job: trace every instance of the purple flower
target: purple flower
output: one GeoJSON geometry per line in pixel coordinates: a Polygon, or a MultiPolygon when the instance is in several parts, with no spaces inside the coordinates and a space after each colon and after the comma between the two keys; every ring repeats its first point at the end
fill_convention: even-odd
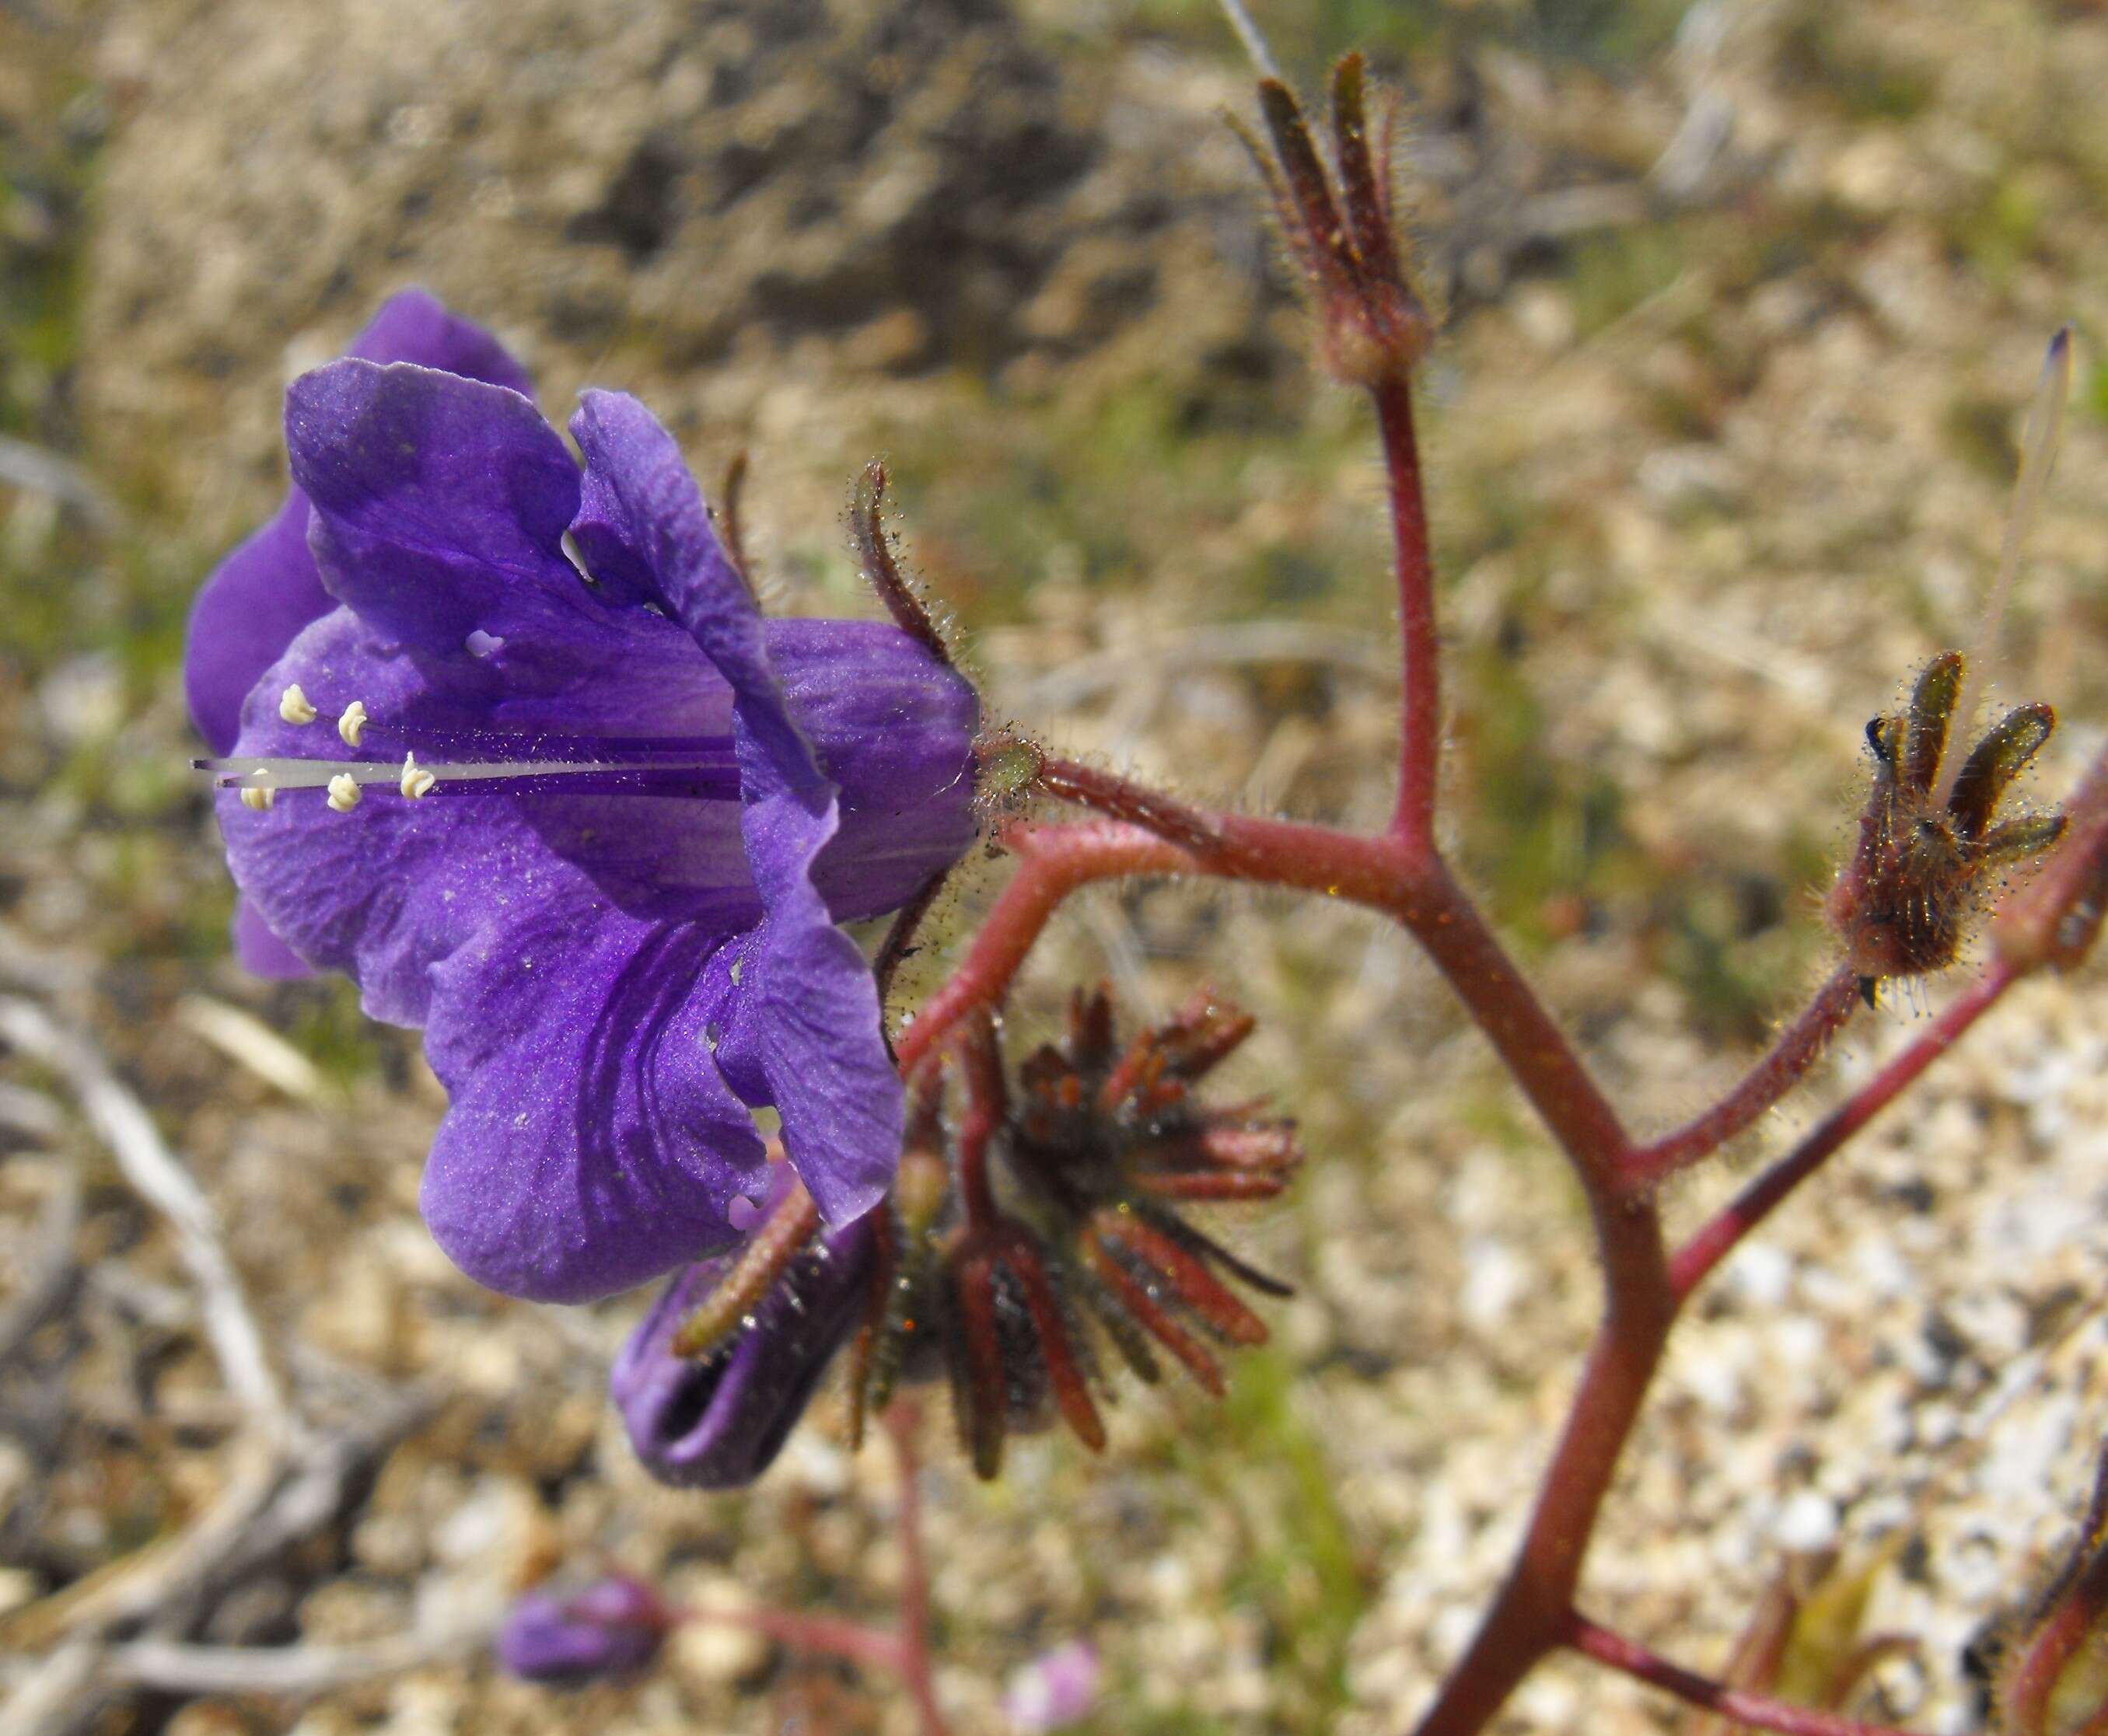
{"type": "Polygon", "coordinates": [[[754,1108],[775,1108],[786,1154],[830,1224],[850,1222],[881,1196],[899,1158],[903,1106],[869,969],[837,924],[897,908],[971,842],[975,693],[952,668],[890,624],[761,619],[669,435],[631,398],[588,392],[571,424],[584,468],[518,389],[520,372],[493,342],[417,296],[392,301],[361,342],[371,352],[413,349],[444,368],[346,358],[295,381],[286,416],[295,492],[277,521],[229,557],[199,600],[186,662],[192,708],[221,758],[219,812],[251,959],[272,940],[304,965],[349,973],[373,1017],[425,1028],[426,1053],[452,1100],[426,1173],[421,1204],[435,1237],[464,1271],[493,1289],[543,1300],[581,1301],[620,1290],[734,1242],[732,1203],[768,1188],[754,1108]]]}
{"type": "Polygon", "coordinates": [[[750,1482],[768,1468],[798,1419],[831,1358],[858,1322],[867,1300],[876,1244],[868,1221],[823,1236],[796,1257],[754,1312],[752,1324],[710,1355],[691,1360],[675,1355],[670,1345],[681,1324],[715,1287],[729,1262],[726,1257],[699,1263],[673,1278],[624,1347],[610,1374],[610,1391],[642,1463],[660,1481],[682,1486],[731,1487],[750,1482]]]}
{"type": "Polygon", "coordinates": [[[636,1579],[614,1576],[574,1593],[529,1592],[516,1601],[497,1635],[494,1649],[502,1667],[522,1680],[554,1685],[577,1685],[637,1674],[652,1662],[676,1618],[651,1588],[636,1579]]]}

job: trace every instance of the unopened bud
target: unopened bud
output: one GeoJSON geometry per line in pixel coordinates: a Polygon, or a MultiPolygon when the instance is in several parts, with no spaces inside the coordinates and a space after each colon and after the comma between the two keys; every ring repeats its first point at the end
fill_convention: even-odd
{"type": "Polygon", "coordinates": [[[572,1593],[529,1592],[516,1602],[494,1641],[497,1659],[507,1671],[525,1680],[553,1685],[577,1686],[636,1675],[653,1662],[675,1619],[657,1593],[641,1581],[618,1575],[572,1593]]]}

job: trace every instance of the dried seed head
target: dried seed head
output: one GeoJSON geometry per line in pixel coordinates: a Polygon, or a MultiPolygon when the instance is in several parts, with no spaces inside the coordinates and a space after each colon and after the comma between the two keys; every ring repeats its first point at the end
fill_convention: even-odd
{"type": "Polygon", "coordinates": [[[1160,1350],[1218,1396],[1225,1388],[1221,1351],[1265,1341],[1267,1326],[1231,1288],[1231,1281],[1271,1294],[1287,1291],[1186,1223],[1179,1212],[1193,1203],[1268,1198],[1281,1190],[1301,1158],[1290,1126],[1248,1106],[1217,1110],[1200,1104],[1194,1087],[1250,1034],[1251,1019],[1205,996],[1122,1048],[1102,990],[1073,999],[1065,1040],[1031,1054],[1011,1085],[993,1023],[984,1013],[965,1022],[948,1056],[915,1080],[907,1158],[884,1216],[881,1265],[853,1372],[857,1418],[883,1405],[899,1379],[948,1378],[963,1445],[982,1476],[998,1474],[1007,1435],[1061,1419],[1093,1451],[1105,1444],[1101,1407],[1113,1400],[1110,1367],[1122,1365],[1148,1383],[1160,1378],[1160,1350]],[[957,1100],[948,1122],[944,1113],[947,1077],[957,1100]]]}
{"type": "Polygon", "coordinates": [[[2054,714],[2047,704],[2025,704],[2008,713],[1984,735],[1951,776],[1943,776],[1958,700],[1966,685],[1963,657],[1950,651],[1934,659],[1920,674],[1905,710],[1871,720],[1866,731],[1876,769],[1855,853],[1829,894],[1826,913],[1869,999],[1881,978],[1926,974],[1954,962],[1972,919],[1985,904],[1998,871],[2034,861],[2057,841],[2065,825],[2062,816],[2025,814],[2000,821],[1997,812],[2013,782],[2036,756],[2054,728],[2054,714]]]}
{"type": "Polygon", "coordinates": [[[1318,322],[1320,355],[1328,371],[1346,384],[1366,386],[1407,377],[1431,344],[1436,322],[1411,275],[1392,208],[1389,117],[1371,134],[1364,63],[1359,54],[1349,54],[1335,67],[1331,92],[1331,166],[1329,171],[1297,97],[1277,77],[1263,79],[1259,92],[1268,139],[1245,131],[1244,139],[1267,185],[1283,233],[1310,290],[1318,322]]]}

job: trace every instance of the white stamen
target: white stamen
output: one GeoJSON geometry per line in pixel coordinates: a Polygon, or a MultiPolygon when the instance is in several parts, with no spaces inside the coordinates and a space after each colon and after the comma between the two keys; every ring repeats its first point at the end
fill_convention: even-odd
{"type": "MultiPolygon", "coordinates": [[[[193,769],[214,773],[216,787],[268,786],[279,789],[322,789],[342,778],[360,785],[384,784],[399,786],[403,768],[390,762],[318,760],[295,756],[194,759],[193,769]]],[[[638,767],[615,762],[548,760],[438,763],[417,768],[444,783],[637,771],[638,767]]],[[[691,762],[673,761],[655,763],[648,769],[657,771],[705,771],[723,769],[717,762],[699,758],[691,762]]]]}
{"type": "Polygon", "coordinates": [[[318,715],[317,709],[308,699],[300,684],[295,682],[286,688],[279,701],[278,712],[282,720],[290,724],[304,725],[314,722],[318,715]]]}
{"type": "Polygon", "coordinates": [[[355,749],[359,746],[363,727],[368,720],[363,702],[354,699],[338,719],[337,728],[338,733],[347,746],[355,749]]]}
{"type": "Polygon", "coordinates": [[[275,798],[275,791],[268,787],[250,787],[240,790],[240,799],[244,806],[254,812],[263,812],[270,809],[275,798]]]}
{"type": "Polygon", "coordinates": [[[432,772],[417,765],[413,753],[407,753],[400,774],[399,785],[401,794],[407,799],[417,799],[424,797],[436,785],[437,779],[432,772]]]}
{"type": "Polygon", "coordinates": [[[328,785],[327,806],[339,813],[348,813],[357,807],[362,798],[360,785],[351,775],[340,774],[331,778],[328,785]]]}

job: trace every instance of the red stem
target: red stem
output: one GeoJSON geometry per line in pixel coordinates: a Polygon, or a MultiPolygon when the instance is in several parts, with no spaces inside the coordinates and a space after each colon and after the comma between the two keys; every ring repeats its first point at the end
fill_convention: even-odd
{"type": "Polygon", "coordinates": [[[1837,1032],[1848,1022],[1860,1003],[1858,975],[1841,966],[1827,978],[1804,1012],[1781,1033],[1769,1052],[1733,1091],[1683,1127],[1633,1153],[1623,1167],[1622,1181],[1628,1187],[1647,1188],[1715,1151],[1744,1131],[1795,1087],[1837,1032]]]}
{"type": "Polygon", "coordinates": [[[1414,934],[1486,1035],[1569,1156],[1592,1185],[1610,1188],[1631,1145],[1614,1111],[1574,1050],[1439,856],[1398,837],[1365,837],[1316,825],[1211,813],[1204,816],[1223,841],[1205,853],[1184,850],[1133,826],[1105,821],[1066,826],[1013,825],[1002,839],[1020,857],[1020,866],[984,921],[962,964],[897,1041],[902,1070],[908,1073],[955,1022],[975,1006],[998,1005],[1038,936],[1065,897],[1093,880],[1138,875],[1201,875],[1309,891],[1346,899],[1390,915],[1414,934]]]}
{"type": "Polygon", "coordinates": [[[977,1005],[999,1006],[1017,969],[1057,906],[1073,892],[1092,881],[1142,873],[1173,874],[1191,867],[1191,859],[1175,848],[1130,827],[1107,823],[1092,823],[1057,829],[1012,825],[1002,839],[1019,858],[1019,866],[980,927],[962,963],[901,1032],[895,1044],[901,1073],[907,1077],[962,1015],[977,1005]],[[1059,848],[1048,847],[1049,837],[1061,839],[1059,848]]]}
{"type": "Polygon", "coordinates": [[[1417,1726],[1417,1736],[1472,1736],[1489,1723],[1521,1680],[1566,1638],[1579,1577],[1595,1523],[1674,1323],[1678,1301],[1670,1290],[1659,1218],[1651,1203],[1622,1203],[1594,1194],[1595,1226],[1605,1273],[1606,1305],[1522,1544],[1471,1646],[1417,1726]]]}
{"type": "Polygon", "coordinates": [[[1565,1643],[1588,1657],[1708,1711],[1722,1715],[1736,1723],[1793,1736],[1903,1736],[1892,1727],[1865,1722],[1829,1712],[1795,1707],[1710,1680],[1655,1654],[1638,1644],[1575,1614],[1569,1617],[1565,1643]]]}
{"type": "Polygon", "coordinates": [[[1998,960],[1939,1016],[1926,1032],[1886,1064],[1793,1149],[1694,1235],[1670,1262],[1671,1279],[1679,1301],[1694,1291],[1729,1253],[1836,1151],[1908,1086],[2007,992],[2024,972],[2002,960],[1998,960]]]}
{"type": "Polygon", "coordinates": [[[1439,767],[1442,722],[1434,578],[1409,379],[1401,375],[1383,380],[1372,388],[1385,456],[1399,600],[1403,689],[1401,706],[1399,785],[1392,834],[1422,851],[1431,851],[1439,767]]]}
{"type": "Polygon", "coordinates": [[[950,1728],[935,1693],[926,1558],[921,1532],[918,1455],[916,1444],[921,1422],[919,1407],[907,1399],[890,1405],[883,1416],[897,1455],[900,1476],[899,1527],[903,1561],[899,1629],[893,1632],[845,1619],[763,1606],[743,1609],[685,1612],[686,1619],[703,1619],[746,1628],[795,1649],[840,1658],[861,1668],[889,1672],[901,1680],[915,1706],[923,1736],[950,1736],[950,1728]]]}
{"type": "Polygon", "coordinates": [[[1220,844],[1220,836],[1208,816],[1192,807],[1116,775],[1062,758],[1044,758],[1034,784],[1042,792],[1139,826],[1188,851],[1205,852],[1220,844]]]}
{"type": "Polygon", "coordinates": [[[782,1644],[799,1650],[838,1657],[863,1668],[901,1673],[903,1662],[899,1640],[896,1635],[846,1619],[765,1607],[754,1608],[707,1612],[700,1618],[750,1629],[782,1644]]]}
{"type": "Polygon", "coordinates": [[[899,1672],[917,1707],[925,1736],[948,1736],[948,1727],[935,1696],[931,1644],[928,1568],[921,1525],[919,1453],[920,1408],[913,1401],[903,1399],[889,1406],[884,1418],[897,1455],[899,1475],[899,1528],[903,1558],[903,1580],[900,1594],[899,1672]]]}

